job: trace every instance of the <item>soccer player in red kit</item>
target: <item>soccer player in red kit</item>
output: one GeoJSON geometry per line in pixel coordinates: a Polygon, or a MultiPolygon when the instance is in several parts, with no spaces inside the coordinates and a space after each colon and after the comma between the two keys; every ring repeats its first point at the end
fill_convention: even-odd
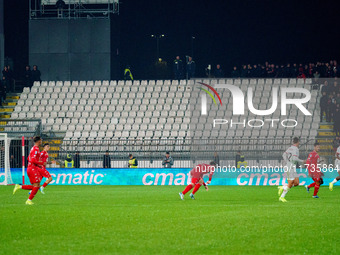
{"type": "Polygon", "coordinates": [[[191,198],[195,200],[194,195],[199,189],[203,184],[207,190],[207,188],[206,184],[210,184],[211,182],[212,177],[214,173],[215,167],[216,166],[215,162],[210,162],[210,164],[200,164],[194,167],[190,172],[191,180],[191,184],[190,184],[185,188],[183,192],[179,193],[181,199],[184,200],[184,195],[188,192],[193,188],[194,188],[193,192],[190,195],[191,198]],[[203,180],[203,176],[207,174],[209,174],[209,181],[205,184],[203,180]]]}
{"type": "Polygon", "coordinates": [[[320,150],[320,144],[316,142],[314,145],[314,150],[310,153],[306,162],[307,167],[309,174],[309,175],[313,180],[315,182],[309,185],[305,185],[305,187],[308,193],[310,188],[314,187],[314,191],[313,198],[319,198],[318,195],[317,195],[321,184],[323,183],[323,179],[322,178],[323,174],[320,169],[319,166],[320,162],[320,157],[318,153],[320,150]]]}
{"type": "Polygon", "coordinates": [[[28,160],[27,174],[32,185],[20,185],[16,184],[14,190],[13,189],[13,194],[15,194],[17,190],[22,189],[27,190],[31,190],[31,192],[27,201],[26,202],[27,205],[33,205],[33,204],[32,200],[38,191],[40,187],[40,184],[42,177],[38,169],[38,168],[43,166],[44,163],[40,161],[40,156],[39,158],[40,153],[39,146],[41,146],[42,140],[39,136],[33,138],[33,140],[35,144],[32,148],[29,155],[28,160]]]}
{"type": "MultiPolygon", "coordinates": [[[[42,161],[44,165],[40,168],[38,168],[38,170],[41,176],[47,178],[47,179],[44,184],[40,187],[40,190],[42,194],[45,194],[43,190],[52,180],[52,178],[50,174],[47,170],[46,168],[46,164],[50,164],[51,162],[48,162],[48,158],[49,158],[48,152],[50,148],[50,146],[47,142],[45,145],[44,143],[43,149],[40,153],[40,161],[42,161]]],[[[53,164],[55,162],[53,161],[52,161],[53,164]]]]}

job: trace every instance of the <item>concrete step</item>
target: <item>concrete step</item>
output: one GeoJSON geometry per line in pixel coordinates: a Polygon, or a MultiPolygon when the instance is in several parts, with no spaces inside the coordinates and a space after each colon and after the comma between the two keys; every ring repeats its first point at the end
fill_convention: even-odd
{"type": "Polygon", "coordinates": [[[317,137],[316,140],[317,138],[317,142],[321,143],[320,144],[326,143],[330,143],[334,140],[330,138],[330,139],[325,138],[321,137],[317,137]]]}
{"type": "Polygon", "coordinates": [[[54,159],[58,157],[59,154],[57,153],[52,153],[54,152],[50,153],[49,152],[49,157],[54,159]]]}
{"type": "Polygon", "coordinates": [[[17,102],[6,102],[2,103],[3,108],[4,107],[13,106],[15,107],[17,104],[17,102]]]}
{"type": "Polygon", "coordinates": [[[9,103],[18,103],[18,100],[16,99],[10,99],[6,98],[5,100],[5,104],[6,102],[9,103]]]}
{"type": "Polygon", "coordinates": [[[334,128],[333,124],[322,124],[324,125],[320,125],[320,129],[322,130],[325,129],[329,129],[333,130],[333,126],[334,128]]]}
{"type": "Polygon", "coordinates": [[[335,132],[333,132],[329,130],[330,131],[319,131],[318,134],[319,137],[327,137],[325,136],[330,137],[334,137],[335,136],[335,132]]]}
{"type": "Polygon", "coordinates": [[[19,100],[20,98],[20,96],[6,96],[6,101],[7,99],[12,100],[19,100]]]}
{"type": "Polygon", "coordinates": [[[58,158],[60,149],[60,145],[62,144],[63,138],[64,137],[60,137],[56,138],[45,138],[44,140],[44,144],[45,142],[50,144],[50,151],[49,155],[50,157],[55,159],[58,158]]]}
{"type": "Polygon", "coordinates": [[[50,149],[52,151],[59,151],[60,149],[60,147],[59,146],[55,146],[51,144],[50,149]]]}
{"type": "Polygon", "coordinates": [[[334,136],[324,137],[318,137],[317,135],[316,140],[320,143],[332,143],[335,137],[334,136]]]}
{"type": "Polygon", "coordinates": [[[9,108],[5,107],[7,108],[0,108],[0,112],[13,112],[14,110],[14,108],[9,108]]]}
{"type": "Polygon", "coordinates": [[[0,118],[6,119],[10,119],[11,117],[11,115],[7,113],[5,114],[0,114],[0,118]]]}
{"type": "Polygon", "coordinates": [[[330,152],[321,152],[323,151],[319,152],[319,155],[322,156],[333,156],[334,153],[330,152]]]}
{"type": "Polygon", "coordinates": [[[5,96],[18,96],[19,95],[20,97],[21,93],[22,92],[10,92],[5,94],[7,95],[5,96]]]}
{"type": "Polygon", "coordinates": [[[330,144],[326,144],[328,145],[324,144],[326,145],[321,144],[320,147],[321,150],[332,150],[333,148],[334,147],[330,144]]]}
{"type": "Polygon", "coordinates": [[[62,139],[52,139],[54,140],[50,140],[49,139],[50,143],[54,144],[58,144],[59,145],[62,143],[62,139]]]}
{"type": "Polygon", "coordinates": [[[331,129],[318,129],[318,132],[333,132],[333,128],[329,128],[331,129]]]}
{"type": "MultiPolygon", "coordinates": [[[[1,118],[0,116],[0,122],[6,122],[6,125],[8,120],[7,118],[1,118]]],[[[10,113],[5,113],[8,114],[12,114],[10,113]]]]}

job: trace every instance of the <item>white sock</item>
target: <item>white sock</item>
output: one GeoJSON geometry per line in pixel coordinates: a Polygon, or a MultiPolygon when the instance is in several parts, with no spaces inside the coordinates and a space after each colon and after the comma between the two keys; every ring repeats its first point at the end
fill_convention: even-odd
{"type": "Polygon", "coordinates": [[[287,194],[289,190],[288,186],[283,186],[283,192],[281,196],[283,198],[284,198],[286,194],[287,194]]]}
{"type": "Polygon", "coordinates": [[[334,184],[338,181],[335,179],[330,183],[334,184]]]}

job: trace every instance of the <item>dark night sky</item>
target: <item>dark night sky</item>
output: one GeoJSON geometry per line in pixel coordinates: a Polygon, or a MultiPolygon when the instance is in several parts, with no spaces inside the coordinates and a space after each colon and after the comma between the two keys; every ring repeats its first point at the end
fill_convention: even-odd
{"type": "MultiPolygon", "coordinates": [[[[261,63],[267,60],[278,64],[290,62],[327,61],[331,59],[340,59],[340,41],[339,20],[340,1],[332,0],[317,1],[249,0],[220,1],[194,0],[160,0],[154,1],[126,0],[121,2],[121,45],[120,50],[122,66],[129,62],[137,78],[147,78],[147,67],[151,65],[156,55],[156,41],[151,38],[150,34],[165,34],[166,38],[162,39],[160,43],[160,56],[171,64],[176,55],[183,57],[191,54],[191,36],[195,35],[194,52],[199,71],[203,75],[204,67],[208,64],[215,64],[220,63],[228,74],[233,65],[261,63]]],[[[5,47],[6,55],[14,59],[14,67],[22,69],[27,62],[28,58],[28,1],[18,0],[5,0],[5,47]]]]}

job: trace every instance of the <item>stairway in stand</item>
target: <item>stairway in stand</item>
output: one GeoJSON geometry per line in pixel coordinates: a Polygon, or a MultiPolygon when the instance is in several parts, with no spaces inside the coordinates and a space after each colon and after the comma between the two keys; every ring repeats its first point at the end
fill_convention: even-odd
{"type": "Polygon", "coordinates": [[[5,101],[4,101],[0,107],[0,118],[3,119],[9,119],[11,116],[11,114],[14,110],[15,106],[16,106],[19,99],[20,99],[20,94],[22,93],[7,93],[5,101]]]}
{"type": "Polygon", "coordinates": [[[62,161],[59,161],[63,159],[59,158],[60,147],[62,143],[63,139],[63,137],[59,138],[55,137],[51,138],[45,138],[43,139],[43,143],[48,143],[50,144],[50,148],[49,155],[50,161],[53,160],[57,160],[57,164],[58,164],[62,161]]]}
{"type": "MultiPolygon", "coordinates": [[[[7,93],[5,101],[4,101],[0,107],[0,131],[4,131],[6,126],[11,118],[11,115],[14,110],[17,103],[20,98],[21,93],[7,93]]],[[[54,137],[52,138],[45,138],[43,142],[48,142],[50,145],[50,151],[49,155],[52,160],[56,159],[60,156],[59,155],[60,146],[63,140],[63,137],[59,138],[54,137]]]]}
{"type": "Polygon", "coordinates": [[[20,94],[22,93],[7,93],[5,101],[4,101],[0,107],[0,131],[4,131],[4,126],[8,125],[7,124],[7,120],[11,118],[11,115],[14,110],[15,106],[16,106],[19,99],[20,99],[20,94]]]}
{"type": "Polygon", "coordinates": [[[333,123],[329,122],[321,122],[318,130],[318,134],[316,138],[317,140],[320,144],[321,146],[319,155],[324,157],[331,158],[334,156],[333,145],[333,141],[335,138],[335,132],[333,132],[333,123]]]}

